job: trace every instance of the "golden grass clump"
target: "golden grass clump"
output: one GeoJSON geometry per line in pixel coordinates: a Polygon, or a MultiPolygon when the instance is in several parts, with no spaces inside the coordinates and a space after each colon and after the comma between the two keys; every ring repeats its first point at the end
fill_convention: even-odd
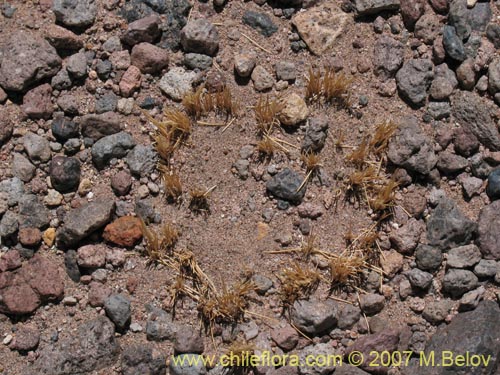
{"type": "Polygon", "coordinates": [[[188,139],[192,131],[191,121],[187,115],[178,109],[170,109],[168,108],[164,110],[164,119],[161,121],[155,119],[151,116],[144,112],[149,121],[156,127],[156,132],[153,137],[156,150],[158,153],[163,164],[169,164],[174,151],[187,139],[188,139]]]}
{"type": "Polygon", "coordinates": [[[386,151],[387,147],[388,147],[389,141],[395,133],[398,128],[397,124],[390,120],[377,125],[374,134],[369,145],[372,152],[377,156],[379,156],[386,151]]]}
{"type": "Polygon", "coordinates": [[[173,202],[177,202],[180,198],[182,194],[182,184],[179,176],[175,170],[170,168],[163,164],[160,164],[158,167],[162,178],[164,189],[164,193],[167,200],[173,202]]]}
{"type": "Polygon", "coordinates": [[[369,155],[369,150],[370,152],[368,138],[365,137],[357,147],[347,156],[347,160],[351,162],[358,168],[362,167],[366,162],[369,155]]]}
{"type": "Polygon", "coordinates": [[[333,68],[326,68],[322,77],[321,71],[310,68],[309,71],[308,81],[305,94],[306,100],[311,103],[333,104],[340,108],[347,108],[351,106],[350,99],[351,93],[352,78],[347,77],[344,73],[336,73],[333,68]]]}
{"type": "Polygon", "coordinates": [[[321,280],[321,273],[315,269],[312,269],[306,266],[303,266],[296,262],[290,267],[283,270],[282,274],[277,276],[281,284],[280,293],[284,309],[291,307],[296,300],[308,298],[311,294],[315,292],[318,287],[321,280]]]}
{"type": "Polygon", "coordinates": [[[262,135],[269,135],[272,133],[273,127],[279,125],[278,115],[282,110],[284,106],[278,99],[271,99],[267,95],[265,99],[261,96],[254,107],[254,111],[259,132],[262,135]]]}
{"type": "Polygon", "coordinates": [[[145,251],[151,262],[160,260],[171,252],[179,237],[179,231],[172,225],[174,224],[168,222],[164,224],[159,233],[149,229],[145,222],[141,218],[141,227],[144,239],[145,239],[145,251]]]}
{"type": "Polygon", "coordinates": [[[220,91],[213,93],[208,92],[203,85],[198,87],[195,91],[186,93],[182,101],[182,104],[189,115],[196,119],[198,119],[206,115],[212,111],[219,115],[223,115],[227,116],[236,117],[239,109],[239,104],[235,101],[230,89],[230,88],[226,86],[220,91]]]}
{"type": "Polygon", "coordinates": [[[260,157],[269,159],[277,152],[278,148],[275,142],[266,137],[258,142],[257,145],[257,150],[259,153],[260,157]]]}
{"type": "Polygon", "coordinates": [[[224,324],[232,324],[240,322],[244,315],[249,305],[249,294],[255,290],[255,285],[251,282],[246,280],[238,283],[229,290],[224,284],[220,293],[210,293],[200,298],[198,302],[198,310],[207,326],[212,327],[215,323],[224,324]]]}
{"type": "Polygon", "coordinates": [[[379,211],[383,211],[394,205],[395,194],[395,190],[397,189],[399,185],[394,179],[390,179],[388,182],[378,189],[374,195],[370,200],[369,204],[372,209],[377,212],[379,211]]]}
{"type": "Polygon", "coordinates": [[[195,188],[190,191],[190,199],[189,208],[192,212],[197,213],[210,213],[210,207],[208,199],[212,190],[216,187],[215,186],[210,189],[204,190],[199,188],[195,188]]]}
{"type": "Polygon", "coordinates": [[[338,289],[350,285],[350,284],[359,282],[359,275],[362,273],[364,265],[364,260],[362,257],[354,255],[347,256],[342,255],[334,259],[331,259],[329,263],[329,278],[331,290],[338,289]]]}

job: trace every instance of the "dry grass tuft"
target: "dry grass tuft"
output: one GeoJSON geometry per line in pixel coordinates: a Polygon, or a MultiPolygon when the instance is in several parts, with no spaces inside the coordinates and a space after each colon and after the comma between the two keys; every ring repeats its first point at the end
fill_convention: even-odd
{"type": "Polygon", "coordinates": [[[182,193],[182,184],[179,176],[174,169],[168,167],[163,164],[159,164],[158,168],[162,177],[163,184],[165,192],[164,193],[167,200],[171,202],[178,202],[181,197],[182,193]]]}
{"type": "Polygon", "coordinates": [[[338,289],[359,281],[359,275],[362,273],[364,265],[364,258],[356,255],[344,256],[346,255],[342,255],[330,260],[329,265],[330,281],[331,285],[330,286],[331,290],[338,289]]]}
{"type": "Polygon", "coordinates": [[[290,308],[294,302],[300,299],[308,298],[318,287],[321,280],[321,275],[319,271],[303,266],[298,263],[294,263],[292,266],[283,270],[282,274],[277,276],[281,284],[280,293],[284,309],[290,308]]]}
{"type": "Polygon", "coordinates": [[[347,156],[347,160],[348,160],[354,164],[357,168],[361,168],[366,162],[368,158],[370,149],[369,148],[369,143],[368,138],[365,137],[359,145],[347,156]]]}
{"type": "Polygon", "coordinates": [[[268,95],[264,100],[261,95],[254,107],[254,111],[259,132],[262,135],[270,135],[274,127],[279,125],[279,121],[277,117],[283,108],[283,104],[276,98],[271,100],[268,95]]]}
{"type": "Polygon", "coordinates": [[[210,207],[208,199],[211,192],[215,187],[207,190],[196,188],[192,189],[189,193],[190,195],[190,199],[189,208],[192,212],[197,213],[210,213],[210,207]]]}
{"type": "Polygon", "coordinates": [[[179,231],[172,225],[174,224],[168,222],[164,224],[159,233],[150,230],[143,220],[141,218],[141,225],[143,236],[145,240],[145,251],[150,261],[157,261],[168,255],[169,252],[171,252],[179,237],[179,231]]]}
{"type": "Polygon", "coordinates": [[[374,195],[370,200],[370,207],[376,212],[380,211],[384,211],[393,206],[394,206],[395,192],[399,185],[394,179],[390,179],[387,183],[380,187],[374,195]]]}
{"type": "Polygon", "coordinates": [[[272,157],[278,150],[278,148],[275,142],[274,142],[268,138],[264,138],[257,143],[257,151],[258,151],[261,158],[268,159],[272,158],[272,157]]]}
{"type": "Polygon", "coordinates": [[[369,145],[372,152],[377,156],[379,156],[385,152],[388,146],[390,140],[395,133],[399,126],[390,120],[380,124],[376,127],[375,132],[371,140],[369,145]]]}
{"type": "Polygon", "coordinates": [[[194,118],[198,119],[206,115],[211,112],[214,112],[218,115],[223,115],[232,117],[236,117],[239,109],[239,104],[234,101],[234,97],[231,92],[230,88],[226,86],[220,91],[213,93],[208,92],[202,84],[196,91],[186,93],[182,101],[182,103],[187,113],[194,118]]]}
{"type": "Polygon", "coordinates": [[[348,78],[344,73],[337,73],[331,68],[326,68],[322,77],[321,72],[310,68],[309,71],[308,81],[305,94],[306,100],[310,103],[319,103],[333,105],[337,106],[339,108],[349,108],[351,104],[351,87],[353,80],[352,78],[348,78]]]}
{"type": "Polygon", "coordinates": [[[198,310],[207,326],[212,328],[214,324],[233,324],[241,321],[249,304],[249,294],[255,290],[254,283],[247,281],[236,283],[230,290],[223,284],[222,292],[217,294],[211,293],[201,297],[198,302],[198,310]]]}

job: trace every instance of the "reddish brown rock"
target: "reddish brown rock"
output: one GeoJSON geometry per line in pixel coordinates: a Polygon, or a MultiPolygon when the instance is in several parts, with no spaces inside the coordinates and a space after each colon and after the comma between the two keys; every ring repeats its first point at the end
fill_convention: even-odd
{"type": "Polygon", "coordinates": [[[23,315],[33,313],[43,302],[55,301],[60,300],[64,294],[64,286],[62,277],[57,266],[47,259],[37,254],[27,263],[19,269],[14,271],[0,273],[0,312],[12,315],[23,315]]]}
{"type": "Polygon", "coordinates": [[[373,374],[386,374],[389,368],[381,366],[375,367],[370,367],[370,363],[374,362],[375,356],[375,352],[380,353],[384,351],[392,352],[398,349],[399,337],[399,331],[387,329],[381,332],[364,336],[356,340],[352,346],[348,347],[345,354],[346,358],[349,358],[349,354],[356,351],[361,352],[364,359],[361,363],[360,367],[363,369],[368,371],[373,374]]]}
{"type": "Polygon", "coordinates": [[[58,50],[78,50],[83,47],[83,42],[80,37],[69,30],[63,27],[54,24],[50,24],[44,31],[44,35],[46,40],[54,47],[58,50]]]}
{"type": "Polygon", "coordinates": [[[159,24],[161,23],[161,19],[155,14],[135,21],[130,23],[125,33],[122,35],[121,40],[124,43],[133,46],[139,43],[144,42],[152,43],[159,37],[160,33],[159,24]]]}
{"type": "Polygon", "coordinates": [[[106,261],[106,257],[107,247],[104,245],[87,245],[80,247],[77,251],[77,262],[80,267],[84,268],[93,269],[97,268],[104,267],[106,261]]]}
{"type": "Polygon", "coordinates": [[[405,25],[409,30],[413,30],[415,24],[422,15],[424,14],[425,10],[426,0],[401,0],[400,3],[401,12],[405,25]]]}
{"type": "Polygon", "coordinates": [[[34,327],[28,327],[21,327],[15,331],[15,335],[13,340],[9,346],[10,349],[25,352],[36,349],[39,343],[40,338],[40,334],[39,330],[34,327]]]}
{"type": "Polygon", "coordinates": [[[149,43],[139,43],[132,48],[131,55],[131,64],[139,68],[142,73],[151,73],[151,74],[159,72],[168,65],[169,61],[167,50],[161,48],[156,46],[149,43]]]}
{"type": "Polygon", "coordinates": [[[128,97],[132,95],[135,91],[139,89],[141,85],[141,81],[142,77],[141,72],[136,66],[130,65],[123,75],[121,80],[119,84],[120,91],[123,96],[128,97]]]}
{"type": "Polygon", "coordinates": [[[288,325],[286,327],[274,329],[271,333],[271,338],[279,347],[285,351],[289,351],[295,348],[297,344],[299,339],[299,335],[295,329],[288,325]]]}
{"type": "Polygon", "coordinates": [[[109,224],[105,227],[103,235],[104,239],[117,245],[126,247],[130,247],[135,245],[142,237],[142,232],[141,223],[139,219],[135,217],[129,216],[124,216],[114,221],[113,223],[109,224]]]}
{"type": "Polygon", "coordinates": [[[126,284],[127,291],[131,294],[133,294],[135,291],[138,285],[138,280],[136,277],[132,276],[128,278],[126,284]]]}
{"type": "Polygon", "coordinates": [[[110,296],[111,292],[109,288],[98,282],[94,281],[90,283],[90,288],[88,297],[89,301],[89,304],[93,307],[103,306],[106,299],[110,296]]]}
{"type": "Polygon", "coordinates": [[[112,177],[111,181],[111,185],[113,190],[117,196],[122,196],[127,194],[130,190],[132,183],[132,179],[130,173],[126,171],[122,170],[112,177]]]}
{"type": "Polygon", "coordinates": [[[29,247],[34,247],[38,245],[41,241],[42,239],[42,235],[41,231],[37,228],[25,227],[27,228],[21,228],[19,231],[18,238],[19,236],[19,242],[23,245],[29,247]]]}
{"type": "Polygon", "coordinates": [[[37,119],[48,119],[52,116],[53,110],[53,105],[51,100],[52,88],[50,84],[46,83],[35,88],[27,92],[23,99],[22,109],[30,118],[37,119]]]}
{"type": "Polygon", "coordinates": [[[20,267],[22,263],[21,262],[21,258],[18,251],[16,250],[10,250],[1,257],[0,258],[0,272],[10,271],[20,267]]]}
{"type": "Polygon", "coordinates": [[[63,280],[60,274],[59,269],[56,265],[47,259],[37,254],[26,264],[22,267],[20,271],[24,277],[24,278],[33,289],[41,298],[42,302],[55,301],[60,300],[64,294],[64,285],[63,280]]]}

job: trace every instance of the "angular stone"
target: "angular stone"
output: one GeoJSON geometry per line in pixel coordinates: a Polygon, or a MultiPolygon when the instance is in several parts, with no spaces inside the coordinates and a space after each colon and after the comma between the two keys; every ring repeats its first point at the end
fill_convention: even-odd
{"type": "Polygon", "coordinates": [[[111,218],[115,205],[114,201],[107,199],[100,199],[83,206],[72,210],[67,213],[64,219],[64,226],[59,228],[56,236],[58,245],[62,247],[69,247],[76,244],[99,228],[101,228],[108,223],[111,218]]]}
{"type": "Polygon", "coordinates": [[[129,216],[125,216],[119,218],[105,227],[103,234],[103,238],[108,241],[120,246],[129,247],[133,246],[142,239],[142,228],[140,220],[136,217],[129,216]]]}
{"type": "Polygon", "coordinates": [[[4,36],[2,45],[0,48],[0,59],[2,62],[0,66],[0,85],[6,90],[19,92],[24,91],[28,88],[44,79],[49,78],[56,74],[60,70],[61,64],[61,60],[56,51],[49,43],[38,35],[27,31],[20,30],[4,36]]]}
{"type": "Polygon", "coordinates": [[[324,54],[332,49],[338,36],[343,33],[348,17],[344,12],[330,4],[311,8],[296,14],[292,19],[292,24],[296,27],[299,34],[307,45],[311,52],[318,56],[324,54]]]}
{"type": "Polygon", "coordinates": [[[494,118],[496,110],[493,104],[474,93],[466,91],[460,91],[452,98],[452,114],[458,123],[465,129],[469,129],[477,137],[479,141],[492,151],[500,150],[500,135],[494,118]]]}
{"type": "Polygon", "coordinates": [[[500,200],[497,200],[482,209],[479,215],[478,226],[478,237],[477,242],[484,259],[500,260],[500,232],[498,229],[500,225],[500,200]]]}

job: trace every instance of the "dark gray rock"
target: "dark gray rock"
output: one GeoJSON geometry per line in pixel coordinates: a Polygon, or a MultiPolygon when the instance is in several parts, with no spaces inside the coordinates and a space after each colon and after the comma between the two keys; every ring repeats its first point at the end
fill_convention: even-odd
{"type": "Polygon", "coordinates": [[[495,106],[487,100],[474,93],[466,91],[460,91],[452,98],[452,113],[457,122],[463,127],[471,130],[481,143],[491,150],[500,150],[500,137],[494,117],[496,110],[495,106]]]}
{"type": "Polygon", "coordinates": [[[486,190],[486,192],[491,201],[495,200],[500,199],[500,168],[497,168],[490,173],[488,177],[488,184],[486,190]]]}
{"type": "Polygon", "coordinates": [[[2,62],[0,66],[0,86],[6,90],[19,92],[27,90],[31,86],[43,80],[53,76],[61,69],[61,60],[56,51],[47,41],[36,34],[21,30],[3,36],[0,48],[0,59],[2,62]]]}
{"type": "Polygon", "coordinates": [[[28,132],[22,139],[25,150],[29,157],[32,162],[47,162],[51,156],[51,152],[49,142],[46,138],[30,132],[28,132]]]}
{"type": "Polygon", "coordinates": [[[121,130],[121,124],[122,120],[120,116],[113,112],[105,112],[107,113],[97,114],[98,115],[92,114],[86,115],[81,117],[80,122],[81,130],[84,137],[90,138],[96,141],[105,136],[111,135],[117,133],[121,130]]]}
{"type": "Polygon", "coordinates": [[[69,27],[80,28],[91,26],[94,22],[97,15],[97,5],[95,0],[54,0],[52,9],[56,17],[56,20],[69,27]]]}
{"type": "Polygon", "coordinates": [[[434,77],[434,72],[433,70],[434,66],[431,60],[425,59],[413,59],[406,62],[396,75],[396,83],[401,96],[408,101],[410,105],[421,106],[425,103],[427,96],[427,91],[429,88],[434,77]]]}
{"type": "Polygon", "coordinates": [[[153,171],[155,170],[158,156],[152,145],[136,145],[127,155],[126,161],[131,173],[136,176],[144,177],[145,176],[150,176],[153,171]]]}
{"type": "Polygon", "coordinates": [[[479,249],[476,245],[471,244],[451,249],[448,251],[447,266],[453,268],[471,268],[479,262],[481,258],[481,253],[479,249]]]}
{"type": "Polygon", "coordinates": [[[118,331],[122,331],[130,324],[131,316],[131,303],[129,299],[125,296],[121,294],[112,294],[105,300],[104,307],[106,314],[115,325],[118,331]]]}
{"type": "Polygon", "coordinates": [[[111,91],[110,91],[99,97],[96,101],[95,106],[95,110],[97,114],[101,114],[107,112],[112,112],[116,110],[118,100],[118,96],[111,91]]]}
{"type": "Polygon", "coordinates": [[[451,113],[451,107],[449,103],[447,102],[430,102],[427,108],[427,112],[433,119],[437,120],[441,120],[449,117],[451,113]]]}
{"type": "Polygon", "coordinates": [[[442,251],[437,247],[430,246],[425,244],[419,244],[415,252],[415,259],[417,266],[421,269],[425,271],[432,271],[436,270],[440,267],[442,260],[443,256],[442,255],[442,251]]]}
{"type": "Polygon", "coordinates": [[[65,252],[64,258],[64,262],[66,270],[67,275],[69,276],[71,280],[75,282],[79,282],[81,276],[77,261],[77,254],[75,250],[69,250],[65,252]]]}
{"type": "Polygon", "coordinates": [[[102,316],[80,325],[76,332],[71,332],[71,334],[55,343],[51,343],[46,345],[39,351],[39,355],[32,368],[31,373],[51,375],[71,375],[91,373],[113,365],[118,358],[120,352],[120,348],[115,336],[115,332],[113,324],[105,317],[102,316]]]}
{"type": "Polygon", "coordinates": [[[453,306],[453,302],[447,299],[445,299],[438,301],[432,301],[429,303],[427,303],[422,313],[422,317],[429,322],[433,324],[438,324],[444,321],[450,312],[453,306]]]}
{"type": "Polygon", "coordinates": [[[337,304],[330,300],[323,301],[315,300],[301,300],[295,302],[291,311],[291,319],[294,325],[303,333],[314,336],[327,332],[336,327],[337,323],[337,304]]]}
{"type": "Polygon", "coordinates": [[[474,272],[480,279],[493,278],[500,269],[500,264],[498,263],[494,260],[489,260],[481,259],[478,264],[474,267],[474,272]]]}
{"type": "Polygon", "coordinates": [[[2,217],[0,221],[0,238],[9,238],[13,236],[18,230],[19,224],[18,219],[18,215],[12,211],[7,211],[2,217]]]}
{"type": "Polygon", "coordinates": [[[405,273],[412,287],[418,290],[425,290],[429,288],[432,282],[432,274],[421,270],[417,268],[414,268],[409,271],[405,273]]]}
{"type": "Polygon", "coordinates": [[[493,43],[496,49],[500,48],[500,25],[499,25],[495,23],[489,23],[486,28],[486,35],[489,40],[493,43]]]}
{"type": "Polygon", "coordinates": [[[243,23],[259,31],[263,35],[267,37],[271,36],[273,34],[278,31],[278,27],[273,23],[271,19],[267,14],[253,11],[246,11],[243,15],[242,19],[243,23]]]}
{"type": "Polygon", "coordinates": [[[387,35],[382,35],[377,41],[374,47],[373,54],[374,59],[373,61],[375,74],[384,79],[387,79],[393,77],[403,64],[405,47],[402,43],[387,35]]]}
{"type": "MultiPolygon", "coordinates": [[[[500,319],[498,319],[500,312],[498,304],[492,301],[483,301],[474,311],[458,314],[449,325],[444,325],[440,326],[430,340],[424,352],[427,358],[431,352],[440,353],[444,350],[454,353],[472,353],[487,358],[491,356],[487,366],[420,366],[419,361],[411,364],[411,367],[405,369],[404,374],[409,375],[447,375],[451,374],[460,375],[476,375],[495,374],[498,362],[500,358],[500,319]]],[[[437,359],[436,364],[442,364],[437,359]]]]}
{"type": "Polygon", "coordinates": [[[152,308],[146,305],[146,308],[150,310],[148,317],[148,320],[146,324],[146,335],[148,340],[155,341],[159,341],[168,340],[173,341],[176,333],[179,328],[177,324],[173,320],[171,315],[163,310],[156,308],[152,308]]]}
{"type": "Polygon", "coordinates": [[[338,318],[338,322],[337,324],[338,328],[343,330],[352,328],[359,320],[361,316],[361,311],[359,307],[352,305],[348,304],[344,304],[339,307],[338,318]]]}
{"type": "Polygon", "coordinates": [[[458,308],[458,311],[462,312],[465,311],[470,311],[475,309],[483,298],[485,293],[485,289],[484,286],[480,286],[480,287],[464,294],[460,300],[458,308]]]}
{"type": "Polygon", "coordinates": [[[171,375],[203,375],[208,374],[202,358],[199,354],[182,354],[171,358],[169,365],[169,370],[171,375]]]}
{"type": "Polygon", "coordinates": [[[314,117],[309,119],[309,123],[301,146],[303,152],[307,153],[320,151],[324,147],[328,132],[329,123],[327,117],[314,117]]]}
{"type": "Polygon", "coordinates": [[[301,184],[303,179],[298,173],[288,168],[287,168],[282,171],[278,173],[269,180],[267,181],[266,186],[267,191],[275,197],[287,201],[295,202],[299,203],[303,198],[305,194],[307,186],[302,187],[299,191],[297,191],[301,184]]]}
{"type": "Polygon", "coordinates": [[[8,206],[12,206],[16,205],[23,195],[25,191],[23,182],[17,177],[6,179],[0,181],[0,193],[4,194],[6,195],[8,206]]]}
{"type": "Polygon", "coordinates": [[[72,157],[56,156],[50,162],[49,171],[52,185],[58,192],[65,193],[77,189],[80,182],[81,165],[78,159],[72,157]]]}
{"type": "Polygon", "coordinates": [[[479,215],[478,226],[478,236],[477,243],[484,258],[487,259],[500,260],[500,232],[498,229],[500,226],[500,200],[497,200],[482,209],[479,215]]]}
{"type": "Polygon", "coordinates": [[[207,70],[208,69],[212,66],[213,61],[212,57],[203,54],[193,53],[186,53],[184,56],[184,63],[188,68],[193,69],[207,70]]]}
{"type": "Polygon", "coordinates": [[[52,122],[52,127],[51,125],[52,133],[58,141],[63,142],[71,138],[75,138],[79,136],[79,127],[78,123],[74,122],[70,119],[66,117],[62,116],[57,116],[52,122]]]}
{"type": "Polygon", "coordinates": [[[82,79],[87,76],[87,59],[85,53],[81,52],[70,56],[67,60],[66,65],[66,69],[70,75],[73,79],[78,80],[82,79]]]}
{"type": "Polygon", "coordinates": [[[111,159],[116,158],[121,158],[127,155],[128,151],[135,146],[135,142],[130,134],[125,132],[120,132],[99,139],[92,147],[91,153],[92,155],[92,159],[97,168],[102,169],[108,164],[111,159]]]}
{"type": "Polygon", "coordinates": [[[296,80],[297,75],[295,63],[291,61],[285,60],[281,61],[278,61],[275,65],[275,71],[277,79],[280,80],[292,82],[296,80]]]}
{"type": "Polygon", "coordinates": [[[110,74],[112,71],[112,63],[108,60],[104,60],[98,59],[96,65],[95,69],[98,76],[101,80],[106,80],[109,78],[110,74]]]}
{"type": "Polygon", "coordinates": [[[46,229],[49,225],[51,217],[50,212],[40,201],[36,195],[32,194],[25,194],[19,199],[18,206],[18,216],[19,224],[20,228],[26,227],[33,228],[46,229]]]}
{"type": "Polygon", "coordinates": [[[216,28],[207,19],[196,19],[188,22],[185,27],[181,31],[181,43],[185,52],[191,52],[214,56],[217,52],[220,39],[216,28]]]}
{"type": "Polygon", "coordinates": [[[441,173],[445,175],[455,175],[463,171],[468,165],[467,159],[461,156],[448,151],[444,151],[439,154],[438,161],[436,166],[441,173]]]}
{"type": "Polygon", "coordinates": [[[400,5],[400,0],[354,0],[353,4],[355,11],[358,16],[363,16],[376,14],[382,12],[382,11],[395,10],[399,9],[400,5]]]}
{"type": "Polygon", "coordinates": [[[449,269],[443,279],[442,285],[443,287],[443,291],[448,294],[455,298],[460,297],[465,293],[470,291],[478,287],[478,278],[471,271],[459,269],[449,269]]]}
{"type": "Polygon", "coordinates": [[[394,164],[409,170],[426,176],[436,165],[437,159],[433,149],[431,141],[423,132],[419,126],[416,118],[410,117],[402,120],[399,129],[389,142],[388,155],[389,160],[394,164]]]}
{"type": "Polygon", "coordinates": [[[19,178],[24,182],[29,182],[35,175],[36,171],[36,167],[26,158],[22,154],[14,153],[12,160],[12,165],[11,169],[14,176],[19,178]]]}
{"type": "Polygon", "coordinates": [[[461,38],[459,38],[453,26],[444,26],[443,31],[443,45],[447,54],[453,59],[457,61],[464,61],[467,57],[464,46],[462,42],[461,38]]]}
{"type": "Polygon", "coordinates": [[[385,304],[385,297],[379,294],[369,293],[371,294],[363,294],[360,298],[360,307],[363,312],[368,315],[373,315],[379,313],[384,308],[385,304]]]}
{"type": "Polygon", "coordinates": [[[442,249],[447,249],[465,244],[469,242],[477,228],[477,224],[473,221],[464,216],[456,205],[454,201],[444,198],[439,203],[430,217],[427,223],[427,235],[430,245],[438,247],[442,249]]]}
{"type": "Polygon", "coordinates": [[[52,77],[51,81],[51,85],[53,89],[58,90],[65,90],[69,89],[72,85],[72,81],[70,76],[67,70],[65,69],[61,69],[57,74],[52,77]]]}
{"type": "Polygon", "coordinates": [[[114,201],[107,199],[99,199],[70,211],[66,215],[64,219],[64,226],[58,229],[56,237],[58,246],[65,247],[69,247],[76,244],[90,234],[106,225],[111,219],[115,205],[114,201]]]}
{"type": "Polygon", "coordinates": [[[166,358],[162,355],[153,356],[153,348],[148,345],[132,345],[127,347],[123,350],[121,364],[123,375],[135,375],[139,374],[144,375],[166,375],[166,358]]]}

